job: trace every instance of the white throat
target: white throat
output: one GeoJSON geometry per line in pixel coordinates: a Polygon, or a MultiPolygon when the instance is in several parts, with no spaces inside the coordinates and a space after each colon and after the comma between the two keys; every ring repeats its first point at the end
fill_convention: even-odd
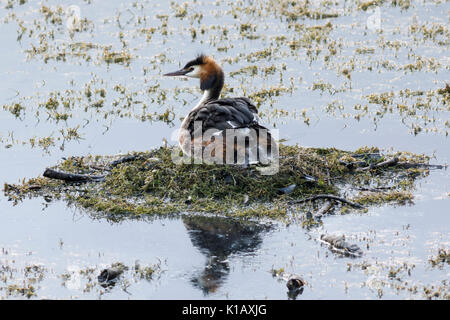
{"type": "MultiPolygon", "coordinates": [[[[195,107],[192,108],[191,111],[198,110],[208,99],[210,95],[210,91],[209,90],[205,90],[202,97],[195,107]]],[[[181,125],[181,128],[186,128],[187,125],[190,120],[189,115],[185,117],[181,125]]]]}
{"type": "Polygon", "coordinates": [[[196,110],[207,101],[210,95],[210,90],[205,90],[201,99],[197,104],[191,111],[196,110]]]}

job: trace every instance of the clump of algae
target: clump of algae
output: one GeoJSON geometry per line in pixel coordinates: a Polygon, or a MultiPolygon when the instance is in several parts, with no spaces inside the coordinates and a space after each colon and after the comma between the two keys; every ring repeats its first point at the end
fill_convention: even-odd
{"type": "MultiPolygon", "coordinates": [[[[121,157],[92,156],[82,157],[72,157],[58,164],[54,169],[69,173],[105,175],[104,181],[80,184],[70,183],[39,177],[28,180],[16,185],[5,184],[4,191],[10,200],[17,202],[28,196],[43,196],[47,200],[62,198],[73,204],[93,211],[116,215],[158,215],[187,212],[218,213],[238,217],[265,217],[283,220],[311,203],[293,204],[292,201],[320,194],[344,195],[348,199],[366,205],[377,205],[393,201],[400,204],[413,199],[410,192],[414,187],[415,178],[428,174],[428,170],[417,168],[404,169],[392,166],[362,171],[353,170],[348,165],[348,160],[357,160],[358,164],[369,165],[383,161],[389,156],[415,163],[427,163],[429,159],[425,156],[399,152],[382,156],[377,148],[364,147],[352,152],[331,148],[327,149],[280,145],[279,172],[273,175],[261,175],[254,166],[245,167],[232,165],[177,164],[172,161],[173,147],[163,147],[146,152],[136,152],[128,155],[129,160],[111,167],[112,161],[121,157]],[[383,187],[383,194],[370,195],[361,195],[366,186],[373,188],[383,187]],[[353,192],[354,199],[349,198],[352,194],[352,189],[360,192],[353,192]]],[[[343,206],[341,212],[349,211],[345,205],[337,204],[343,206]]]]}

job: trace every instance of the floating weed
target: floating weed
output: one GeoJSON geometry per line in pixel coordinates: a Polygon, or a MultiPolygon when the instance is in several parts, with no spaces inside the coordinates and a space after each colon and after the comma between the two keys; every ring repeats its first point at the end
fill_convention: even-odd
{"type": "Polygon", "coordinates": [[[282,94],[288,92],[292,92],[293,88],[292,87],[290,88],[282,86],[272,86],[272,87],[259,90],[248,95],[250,99],[251,99],[255,102],[257,106],[259,106],[269,98],[280,96],[282,94]]]}
{"type": "Polygon", "coordinates": [[[358,8],[360,10],[366,11],[368,9],[374,6],[378,6],[382,4],[384,0],[372,0],[368,1],[359,1],[358,8]]]}
{"type": "Polygon", "coordinates": [[[152,280],[155,275],[159,275],[162,272],[161,261],[157,263],[146,266],[142,266],[138,261],[136,261],[134,269],[134,275],[139,279],[144,279],[148,281],[152,280]]]}
{"type": "Polygon", "coordinates": [[[17,118],[20,118],[23,113],[25,109],[26,108],[19,103],[15,103],[11,105],[3,105],[3,109],[10,112],[12,114],[17,118]]]}
{"type": "Polygon", "coordinates": [[[127,65],[129,65],[132,59],[132,58],[131,54],[124,50],[120,52],[117,52],[111,51],[107,48],[105,48],[103,52],[103,54],[102,59],[109,64],[112,63],[127,65]]]}
{"type": "Polygon", "coordinates": [[[249,66],[243,67],[236,71],[231,72],[228,74],[232,77],[236,76],[234,75],[239,75],[244,74],[250,76],[256,75],[258,72],[258,68],[256,65],[253,65],[249,66]]]}
{"type": "Polygon", "coordinates": [[[14,284],[7,286],[6,291],[7,296],[13,295],[14,296],[21,295],[27,298],[30,298],[36,295],[34,286],[30,284],[23,286],[22,286],[14,284]]]}
{"type": "Polygon", "coordinates": [[[5,6],[5,9],[13,9],[15,5],[16,4],[21,5],[25,5],[23,4],[27,3],[27,0],[8,0],[5,6]]]}
{"type": "Polygon", "coordinates": [[[392,202],[402,205],[412,202],[413,196],[411,192],[399,191],[393,192],[379,192],[361,193],[352,199],[356,202],[364,205],[375,204],[382,204],[392,202]]]}
{"type": "Polygon", "coordinates": [[[437,255],[429,258],[429,262],[433,268],[434,267],[438,266],[441,267],[445,265],[445,264],[450,265],[450,250],[444,249],[445,248],[441,248],[440,250],[439,248],[437,255]]]}
{"type": "MultiPolygon", "coordinates": [[[[298,146],[290,146],[280,145],[280,169],[277,174],[270,176],[262,176],[253,168],[242,168],[230,165],[206,165],[186,164],[178,165],[172,162],[172,148],[161,148],[148,152],[134,153],[132,160],[115,166],[106,177],[104,181],[93,184],[88,183],[74,188],[67,184],[44,178],[31,179],[18,185],[5,184],[4,191],[11,201],[17,202],[27,195],[53,195],[64,198],[69,202],[96,212],[111,214],[117,217],[133,215],[157,215],[184,212],[201,212],[218,213],[238,217],[266,217],[274,219],[285,220],[305,207],[301,205],[291,205],[290,201],[320,194],[340,194],[350,187],[358,187],[390,184],[391,188],[382,193],[362,192],[353,196],[353,201],[369,205],[378,205],[391,202],[404,204],[413,199],[414,180],[429,171],[416,168],[398,170],[395,166],[372,171],[354,171],[343,163],[353,160],[363,161],[368,165],[382,161],[386,158],[380,156],[372,159],[379,149],[364,147],[353,153],[335,149],[302,148],[298,146]],[[289,194],[280,194],[279,190],[289,185],[296,185],[289,194]],[[308,176],[316,180],[311,181],[308,176]]],[[[87,156],[89,157],[72,157],[59,164],[56,169],[69,173],[87,173],[100,175],[109,158],[87,156]]],[[[399,160],[420,163],[427,163],[427,157],[406,153],[396,153],[385,157],[396,155],[399,160]]]]}

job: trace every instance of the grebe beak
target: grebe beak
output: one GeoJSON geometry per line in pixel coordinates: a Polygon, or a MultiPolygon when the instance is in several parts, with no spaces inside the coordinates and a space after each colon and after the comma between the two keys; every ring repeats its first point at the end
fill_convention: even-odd
{"type": "Polygon", "coordinates": [[[191,69],[183,69],[173,72],[164,74],[163,76],[181,76],[185,75],[193,70],[191,69]]]}

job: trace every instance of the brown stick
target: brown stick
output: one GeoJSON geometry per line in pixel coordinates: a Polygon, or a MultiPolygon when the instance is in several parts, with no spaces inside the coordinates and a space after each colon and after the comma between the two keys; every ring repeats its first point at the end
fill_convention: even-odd
{"type": "Polygon", "coordinates": [[[47,168],[42,176],[52,179],[62,180],[68,182],[85,182],[96,181],[100,181],[104,180],[105,176],[92,176],[80,174],[76,174],[68,173],[57,171],[53,169],[47,168]]]}
{"type": "Polygon", "coordinates": [[[320,199],[330,199],[342,202],[347,204],[355,208],[363,209],[365,207],[361,205],[350,201],[344,198],[338,197],[334,195],[322,194],[321,194],[307,198],[293,201],[290,201],[289,204],[298,204],[310,201],[314,201],[320,199]]]}

